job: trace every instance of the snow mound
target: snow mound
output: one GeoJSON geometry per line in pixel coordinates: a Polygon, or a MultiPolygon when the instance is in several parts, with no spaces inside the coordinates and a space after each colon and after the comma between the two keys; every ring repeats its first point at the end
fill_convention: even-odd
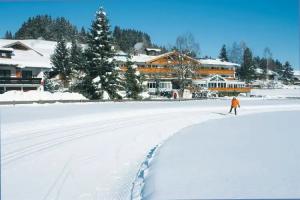
{"type": "Polygon", "coordinates": [[[109,95],[107,91],[104,91],[103,94],[103,100],[109,100],[110,99],[109,95]]]}
{"type": "Polygon", "coordinates": [[[143,98],[141,99],[149,99],[150,97],[149,93],[147,92],[143,92],[139,95],[143,98]]]}
{"type": "Polygon", "coordinates": [[[143,193],[142,193],[144,188],[145,182],[145,180],[149,171],[149,166],[156,154],[156,152],[160,145],[158,145],[151,149],[147,156],[145,160],[142,164],[133,183],[131,191],[131,195],[130,199],[133,200],[140,200],[144,197],[142,197],[143,193]]]}
{"type": "Polygon", "coordinates": [[[52,93],[44,91],[29,91],[25,92],[19,91],[9,91],[5,93],[0,95],[0,101],[31,101],[50,100],[87,100],[84,96],[78,93],[62,92],[58,92],[52,93]]]}

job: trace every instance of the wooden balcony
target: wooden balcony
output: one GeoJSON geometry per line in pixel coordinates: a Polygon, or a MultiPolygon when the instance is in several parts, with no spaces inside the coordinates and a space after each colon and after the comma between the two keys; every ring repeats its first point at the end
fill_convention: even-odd
{"type": "Polygon", "coordinates": [[[222,75],[234,75],[235,71],[230,69],[200,69],[196,70],[196,73],[203,75],[213,75],[217,74],[222,75]]]}
{"type": "Polygon", "coordinates": [[[233,92],[244,93],[248,93],[252,90],[250,89],[252,88],[246,87],[242,88],[207,88],[212,91],[225,92],[233,92]]]}
{"type": "MultiPolygon", "coordinates": [[[[199,69],[194,72],[201,75],[213,75],[217,74],[222,75],[231,75],[233,76],[235,72],[234,70],[226,69],[199,69]]],[[[160,68],[150,67],[138,67],[137,70],[141,73],[147,74],[148,73],[156,74],[157,73],[174,73],[175,70],[170,68],[164,67],[160,68]]],[[[123,66],[119,69],[123,72],[124,72],[128,69],[127,68],[123,66]]]]}
{"type": "Polygon", "coordinates": [[[173,70],[169,68],[146,68],[138,67],[137,70],[141,73],[171,73],[175,70],[173,70]]]}

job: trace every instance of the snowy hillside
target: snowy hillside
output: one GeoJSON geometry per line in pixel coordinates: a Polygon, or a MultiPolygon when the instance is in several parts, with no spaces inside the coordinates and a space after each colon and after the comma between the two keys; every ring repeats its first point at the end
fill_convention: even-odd
{"type": "MultiPolygon", "coordinates": [[[[141,164],[150,150],[157,145],[162,143],[180,129],[212,119],[234,117],[233,115],[222,115],[228,112],[230,100],[204,100],[202,101],[178,102],[135,102],[119,103],[109,102],[103,103],[35,105],[11,106],[1,106],[1,158],[2,168],[1,183],[2,199],[15,200],[38,200],[42,199],[46,200],[55,199],[61,200],[112,199],[129,199],[131,188],[141,164]]],[[[300,110],[300,100],[274,100],[246,101],[242,100],[239,114],[244,115],[254,113],[287,110],[300,110]]]]}

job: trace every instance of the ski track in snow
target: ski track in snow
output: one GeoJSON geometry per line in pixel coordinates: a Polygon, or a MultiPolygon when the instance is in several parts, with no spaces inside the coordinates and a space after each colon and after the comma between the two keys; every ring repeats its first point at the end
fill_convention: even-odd
{"type": "MultiPolygon", "coordinates": [[[[1,179],[2,191],[2,198],[15,200],[22,199],[67,199],[78,199],[82,200],[93,199],[129,199],[131,187],[140,166],[149,150],[161,143],[182,128],[208,120],[227,117],[234,117],[234,115],[221,115],[228,112],[228,102],[224,102],[211,106],[203,106],[200,101],[193,106],[184,106],[190,103],[178,102],[178,108],[170,107],[171,104],[161,104],[159,108],[148,109],[127,109],[117,112],[113,108],[114,104],[106,106],[112,106],[112,112],[106,112],[104,117],[102,112],[75,116],[61,114],[58,118],[39,119],[20,121],[9,121],[1,124],[1,150],[2,175],[1,179]],[[18,192],[14,188],[20,188],[18,192]]],[[[270,105],[260,106],[257,102],[244,105],[239,111],[240,115],[284,110],[300,110],[300,101],[294,101],[290,104],[282,104],[270,101],[270,105]]],[[[10,114],[14,115],[18,112],[6,107],[1,119],[10,114]]],[[[27,112],[31,109],[39,109],[39,106],[28,106],[27,112]]],[[[149,108],[152,104],[145,104],[145,107],[149,108]]],[[[48,105],[54,109],[56,109],[56,105],[48,105]]]]}

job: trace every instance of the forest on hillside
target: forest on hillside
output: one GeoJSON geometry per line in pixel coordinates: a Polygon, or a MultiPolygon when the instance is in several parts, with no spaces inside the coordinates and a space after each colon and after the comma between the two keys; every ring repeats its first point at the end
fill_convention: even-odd
{"type": "MultiPolygon", "coordinates": [[[[32,17],[28,18],[15,33],[7,30],[3,38],[8,39],[41,39],[53,41],[60,41],[58,40],[63,39],[70,43],[74,39],[81,43],[87,43],[88,37],[90,30],[86,30],[84,27],[78,28],[70,22],[70,21],[63,17],[53,18],[48,15],[39,15],[32,17]]],[[[127,53],[133,52],[134,45],[138,43],[142,43],[145,48],[149,47],[154,48],[160,48],[166,51],[165,47],[161,47],[152,43],[150,35],[144,32],[138,30],[132,29],[123,29],[117,25],[112,31],[116,48],[116,49],[121,50],[127,53]]]]}

